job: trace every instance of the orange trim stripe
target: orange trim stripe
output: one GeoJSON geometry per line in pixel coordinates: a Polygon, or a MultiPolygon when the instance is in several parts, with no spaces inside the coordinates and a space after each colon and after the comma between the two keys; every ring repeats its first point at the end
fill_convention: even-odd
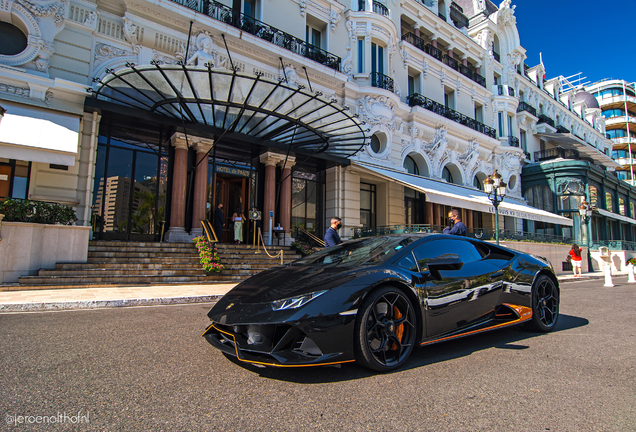
{"type": "Polygon", "coordinates": [[[493,326],[481,329],[442,338],[434,340],[421,343],[420,346],[426,345],[439,342],[453,339],[483,332],[495,329],[514,325],[530,320],[532,317],[532,309],[522,306],[507,304],[502,305],[510,308],[518,315],[518,319],[507,323],[498,324],[493,326]]]}
{"type": "Polygon", "coordinates": [[[298,365],[285,365],[281,364],[260,362],[247,360],[240,358],[235,337],[233,334],[222,330],[216,327],[212,324],[206,330],[202,336],[203,336],[212,328],[213,328],[222,333],[233,337],[236,354],[237,359],[243,362],[254,364],[258,364],[267,366],[280,367],[302,367],[321,366],[339,364],[353,362],[356,360],[351,360],[332,362],[316,364],[298,365]]]}

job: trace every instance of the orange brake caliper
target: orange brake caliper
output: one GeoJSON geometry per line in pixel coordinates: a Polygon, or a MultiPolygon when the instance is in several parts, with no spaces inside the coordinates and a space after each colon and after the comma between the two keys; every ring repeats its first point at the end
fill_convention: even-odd
{"type": "MultiPolygon", "coordinates": [[[[401,324],[397,326],[395,333],[397,338],[401,341],[402,341],[403,334],[404,330],[404,324],[401,324]]],[[[397,320],[401,319],[403,316],[397,307],[398,306],[394,306],[394,318],[397,320]]],[[[397,345],[394,341],[391,347],[391,350],[395,350],[399,347],[397,345]]]]}

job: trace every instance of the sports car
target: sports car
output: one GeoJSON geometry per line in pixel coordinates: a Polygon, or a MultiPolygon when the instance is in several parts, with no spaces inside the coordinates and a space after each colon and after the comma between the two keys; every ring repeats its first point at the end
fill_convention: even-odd
{"type": "Polygon", "coordinates": [[[390,371],[404,365],[414,348],[501,328],[522,324],[536,331],[547,332],[553,330],[558,320],[560,291],[555,273],[548,260],[474,239],[440,234],[400,234],[352,240],[302,258],[290,264],[266,270],[240,283],[217,302],[208,314],[212,323],[203,334],[207,341],[227,355],[251,364],[284,367],[328,365],[355,361],[376,371],[390,371]]]}

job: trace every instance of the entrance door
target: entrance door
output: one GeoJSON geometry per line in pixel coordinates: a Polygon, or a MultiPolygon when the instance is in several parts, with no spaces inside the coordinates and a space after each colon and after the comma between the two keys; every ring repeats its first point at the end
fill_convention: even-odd
{"type": "MultiPolygon", "coordinates": [[[[216,209],[219,204],[223,204],[225,223],[222,236],[219,241],[223,243],[234,243],[234,222],[231,216],[236,212],[242,211],[246,219],[248,219],[249,187],[248,178],[240,178],[228,176],[224,176],[217,173],[215,182],[215,199],[214,208],[216,209]]],[[[242,228],[242,233],[243,243],[248,243],[248,223],[244,222],[242,228]]]]}
{"type": "Polygon", "coordinates": [[[11,169],[11,165],[0,164],[0,199],[5,198],[10,196],[10,191],[11,169]]]}

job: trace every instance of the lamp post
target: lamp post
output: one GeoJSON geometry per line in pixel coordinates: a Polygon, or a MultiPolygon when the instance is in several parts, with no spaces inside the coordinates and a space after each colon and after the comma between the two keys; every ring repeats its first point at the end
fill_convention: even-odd
{"type": "Polygon", "coordinates": [[[495,169],[495,172],[484,180],[484,190],[487,194],[495,209],[495,214],[496,218],[495,222],[496,238],[496,244],[499,245],[499,234],[498,207],[505,197],[506,193],[506,183],[501,180],[502,176],[495,169]]]}
{"type": "MultiPolygon", "coordinates": [[[[588,269],[589,273],[593,271],[593,264],[591,256],[590,248],[591,238],[591,227],[587,225],[590,222],[592,214],[592,209],[590,205],[584,200],[579,207],[579,211],[581,218],[582,223],[586,226],[588,230],[587,247],[588,269]]],[[[580,231],[583,232],[583,230],[580,231]]]]}

